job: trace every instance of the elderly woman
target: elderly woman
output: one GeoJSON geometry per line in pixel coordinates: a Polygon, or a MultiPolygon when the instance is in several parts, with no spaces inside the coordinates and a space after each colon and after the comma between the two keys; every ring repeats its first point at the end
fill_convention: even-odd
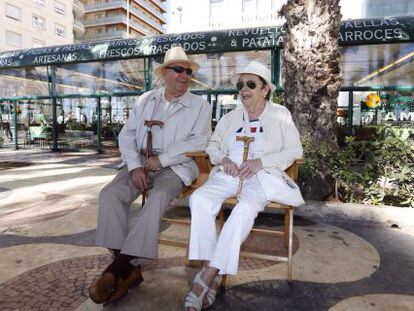
{"type": "Polygon", "coordinates": [[[232,80],[239,92],[239,98],[244,106],[225,115],[219,122],[214,133],[211,137],[206,150],[214,167],[208,181],[190,197],[191,225],[189,260],[204,260],[203,269],[195,277],[191,291],[185,296],[185,310],[199,310],[210,306],[214,303],[217,290],[224,274],[237,274],[240,247],[252,228],[258,213],[263,210],[269,199],[296,206],[303,204],[303,200],[297,185],[283,173],[295,160],[302,157],[302,149],[298,131],[294,124],[290,113],[285,107],[270,103],[269,98],[275,87],[271,82],[270,70],[259,62],[251,62],[248,66],[234,76],[232,80]],[[217,239],[215,219],[225,199],[237,195],[238,200],[217,239]],[[254,137],[249,147],[248,159],[243,161],[244,142],[237,137],[254,137]],[[267,193],[269,183],[276,189],[273,193],[267,193]],[[240,181],[242,185],[241,191],[238,192],[240,181]]]}

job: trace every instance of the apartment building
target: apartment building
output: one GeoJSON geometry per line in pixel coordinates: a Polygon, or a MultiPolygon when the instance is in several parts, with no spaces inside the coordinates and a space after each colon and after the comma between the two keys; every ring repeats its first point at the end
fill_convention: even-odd
{"type": "MultiPolygon", "coordinates": [[[[199,0],[195,1],[181,0],[170,0],[168,32],[181,32],[198,31],[245,27],[247,28],[259,26],[280,25],[284,23],[283,19],[279,18],[278,12],[282,6],[288,0],[199,0]]],[[[352,19],[372,17],[414,15],[414,0],[341,0],[340,3],[343,19],[352,19]]]]}
{"type": "Polygon", "coordinates": [[[216,30],[230,28],[250,27],[274,25],[280,25],[284,21],[278,17],[278,11],[282,5],[287,1],[285,0],[200,0],[196,1],[178,0],[170,0],[170,10],[168,32],[181,32],[211,30],[216,30]]]}
{"type": "Polygon", "coordinates": [[[395,16],[414,15],[414,0],[364,0],[363,3],[364,17],[370,17],[395,16]]]}
{"type": "MultiPolygon", "coordinates": [[[[70,44],[74,42],[74,14],[79,17],[83,14],[82,9],[82,5],[79,1],[51,0],[0,0],[0,51],[14,50],[55,45],[70,44]]],[[[82,33],[81,23],[75,30],[82,33]]]]}
{"type": "Polygon", "coordinates": [[[168,22],[164,14],[168,12],[164,0],[84,0],[85,14],[83,17],[83,24],[85,28],[85,33],[81,36],[76,36],[75,39],[84,41],[120,38],[129,38],[145,36],[151,36],[166,33],[164,25],[168,22]]]}

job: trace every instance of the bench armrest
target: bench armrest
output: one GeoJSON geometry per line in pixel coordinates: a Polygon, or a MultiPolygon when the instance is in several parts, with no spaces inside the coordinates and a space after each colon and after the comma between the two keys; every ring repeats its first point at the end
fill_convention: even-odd
{"type": "Polygon", "coordinates": [[[294,180],[297,181],[298,177],[299,168],[303,163],[303,159],[296,159],[292,165],[285,170],[285,171],[288,175],[290,177],[294,180]]]}

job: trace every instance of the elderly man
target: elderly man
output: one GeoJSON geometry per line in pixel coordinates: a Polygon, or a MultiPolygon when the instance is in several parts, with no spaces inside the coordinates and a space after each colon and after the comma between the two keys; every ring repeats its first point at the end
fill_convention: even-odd
{"type": "Polygon", "coordinates": [[[144,260],[157,258],[157,245],[160,221],[171,200],[179,194],[186,185],[190,185],[199,172],[194,161],[185,156],[185,152],[204,149],[211,132],[211,108],[208,102],[188,91],[192,76],[200,66],[189,59],[181,47],[174,47],[166,52],[163,64],[155,68],[154,74],[164,81],[165,87],[147,92],[140,97],[119,136],[119,145],[122,159],[125,165],[111,182],[102,189],[99,198],[99,205],[98,223],[95,240],[97,245],[111,249],[115,257],[113,261],[90,287],[89,291],[91,299],[97,303],[108,303],[119,299],[126,295],[130,287],[143,281],[140,265],[144,260]],[[148,197],[133,227],[129,230],[128,221],[128,213],[131,205],[145,190],[148,197]],[[151,144],[148,144],[148,136],[152,136],[151,144]]]}

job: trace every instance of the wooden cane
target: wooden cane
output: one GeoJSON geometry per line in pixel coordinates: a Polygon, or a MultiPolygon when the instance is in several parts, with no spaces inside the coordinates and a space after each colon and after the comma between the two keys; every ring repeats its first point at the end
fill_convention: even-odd
{"type": "MultiPolygon", "coordinates": [[[[146,144],[145,157],[146,161],[147,160],[152,156],[154,155],[152,144],[152,126],[158,126],[162,128],[164,124],[162,121],[156,120],[146,120],[145,119],[144,124],[148,128],[146,144]]],[[[147,196],[147,189],[144,189],[142,193],[142,205],[144,205],[146,196],[147,196]]],[[[146,176],[149,173],[145,170],[146,176]]]]}
{"type": "MultiPolygon", "coordinates": [[[[244,136],[236,136],[236,141],[241,141],[244,143],[243,150],[243,162],[246,162],[248,157],[249,147],[250,143],[254,141],[255,139],[254,137],[244,136]]],[[[240,192],[241,193],[243,182],[243,178],[239,178],[239,182],[238,189],[236,196],[239,196],[240,192]]]]}

